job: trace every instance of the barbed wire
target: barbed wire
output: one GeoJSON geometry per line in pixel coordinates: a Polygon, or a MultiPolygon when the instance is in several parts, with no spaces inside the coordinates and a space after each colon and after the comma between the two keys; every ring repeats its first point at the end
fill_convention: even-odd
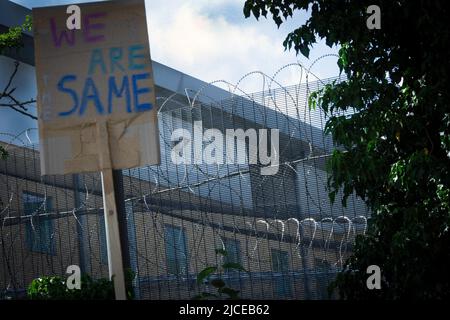
{"type": "MultiPolygon", "coordinates": [[[[366,232],[369,213],[362,200],[352,196],[354,213],[343,207],[334,210],[328,196],[325,171],[318,168],[318,162],[327,160],[331,154],[325,143],[323,128],[326,117],[320,110],[312,110],[308,104],[310,91],[319,89],[333,80],[341,81],[341,78],[320,79],[310,71],[321,59],[334,56],[326,55],[317,59],[307,69],[298,62],[281,67],[270,77],[260,71],[249,72],[233,84],[221,79],[207,84],[196,90],[185,88],[185,96],[175,93],[165,97],[157,96],[159,127],[163,161],[157,166],[124,170],[123,174],[129,181],[130,195],[124,200],[134,209],[126,214],[129,228],[137,229],[136,220],[142,218],[142,231],[130,245],[138,265],[150,265],[144,273],[161,274],[162,269],[168,273],[166,262],[148,255],[147,242],[151,241],[156,250],[166,240],[165,227],[168,221],[183,226],[190,225],[192,230],[192,245],[188,255],[185,249],[174,244],[175,255],[180,255],[199,270],[218,257],[209,254],[206,245],[226,248],[226,239],[232,237],[236,240],[245,241],[243,255],[250,270],[262,265],[270,265],[272,259],[265,251],[273,245],[289,249],[304,264],[316,255],[324,262],[329,261],[337,269],[341,268],[356,236],[366,232]],[[175,111],[181,114],[179,125],[191,128],[196,117],[201,119],[216,110],[224,117],[229,117],[231,126],[236,128],[235,120],[246,117],[238,112],[239,101],[253,107],[253,113],[270,110],[276,112],[276,122],[284,121],[284,145],[278,157],[284,160],[277,164],[278,172],[275,176],[264,176],[253,179],[254,172],[264,166],[260,164],[208,165],[193,164],[175,165],[169,161],[172,142],[164,133],[176,127],[175,111]],[[302,191],[290,190],[296,209],[301,201],[306,210],[291,214],[284,212],[290,203],[285,193],[292,178],[302,191]],[[297,68],[299,83],[285,88],[277,78],[287,68],[297,68]],[[240,85],[254,75],[262,76],[262,90],[257,93],[246,93],[240,85]],[[209,89],[218,84],[228,85],[229,99],[216,99],[209,94],[209,89]],[[292,159],[291,151],[299,146],[300,142],[309,147],[292,159]],[[314,140],[312,130],[322,131],[322,146],[314,140]],[[270,217],[263,213],[267,202],[275,201],[270,217]],[[283,199],[275,199],[276,189],[284,191],[284,205],[280,205],[283,199]],[[273,187],[275,193],[267,200],[267,186],[273,187]],[[159,207],[158,199],[174,203],[159,207]],[[189,207],[183,209],[183,197],[188,199],[189,207]],[[211,210],[204,209],[208,202],[211,210]],[[183,119],[182,111],[189,115],[183,119]],[[212,203],[221,209],[213,209],[212,203]]],[[[1,133],[4,148],[14,155],[23,153],[35,164],[31,174],[41,177],[34,183],[44,189],[42,202],[26,215],[14,203],[20,201],[19,185],[27,184],[30,178],[27,168],[20,174],[10,175],[7,166],[13,158],[0,162],[0,180],[2,184],[1,199],[8,199],[0,204],[1,234],[1,255],[8,273],[8,286],[21,287],[13,262],[17,243],[23,235],[22,225],[29,223],[32,231],[38,236],[39,232],[36,222],[40,219],[70,219],[75,222],[67,225],[67,232],[81,235],[81,241],[98,242],[100,225],[84,217],[98,216],[102,209],[99,177],[95,174],[83,174],[83,191],[50,183],[36,169],[38,153],[28,134],[36,128],[29,128],[17,134],[1,133]],[[59,208],[47,208],[48,195],[59,193],[65,203],[59,208]],[[69,203],[79,203],[69,209],[69,203]]],[[[97,250],[89,249],[90,265],[99,264],[101,259],[97,250]]],[[[57,238],[61,246],[63,235],[59,229],[52,232],[50,242],[57,238]]],[[[30,250],[23,250],[21,242],[21,260],[34,259],[30,250]]],[[[260,124],[247,118],[250,124],[271,128],[266,117],[260,124]]],[[[47,264],[55,272],[53,257],[46,254],[47,264]]],[[[69,256],[73,255],[78,248],[71,246],[69,256]]],[[[67,259],[61,255],[60,266],[67,259]]]]}

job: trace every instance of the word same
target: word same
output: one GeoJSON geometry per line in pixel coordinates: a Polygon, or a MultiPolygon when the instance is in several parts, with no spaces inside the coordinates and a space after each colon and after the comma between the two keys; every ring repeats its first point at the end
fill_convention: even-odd
{"type": "MultiPolygon", "coordinates": [[[[98,48],[91,49],[88,70],[77,70],[72,73],[63,74],[57,82],[57,90],[68,97],[72,103],[66,109],[59,112],[57,116],[64,117],[75,115],[83,116],[89,108],[93,107],[98,115],[110,114],[116,111],[115,106],[125,108],[127,113],[147,111],[152,109],[153,105],[148,102],[151,89],[148,85],[151,75],[149,71],[151,62],[145,44],[133,44],[124,47],[98,48]]],[[[56,23],[54,17],[49,20],[53,44],[56,49],[63,46],[74,47],[100,43],[106,40],[106,35],[101,32],[105,27],[105,23],[100,23],[98,19],[104,19],[108,15],[103,11],[83,16],[83,30],[79,31],[73,30],[57,30],[56,23]]]]}

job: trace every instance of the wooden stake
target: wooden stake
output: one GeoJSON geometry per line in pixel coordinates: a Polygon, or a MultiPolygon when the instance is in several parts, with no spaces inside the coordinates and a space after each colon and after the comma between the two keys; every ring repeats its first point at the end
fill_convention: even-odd
{"type": "Polygon", "coordinates": [[[113,173],[110,153],[109,138],[107,124],[104,120],[103,122],[97,122],[97,139],[101,169],[101,173],[103,196],[103,205],[107,246],[109,274],[114,283],[115,294],[116,300],[126,300],[126,293],[121,246],[120,240],[118,220],[113,180],[113,173]]]}

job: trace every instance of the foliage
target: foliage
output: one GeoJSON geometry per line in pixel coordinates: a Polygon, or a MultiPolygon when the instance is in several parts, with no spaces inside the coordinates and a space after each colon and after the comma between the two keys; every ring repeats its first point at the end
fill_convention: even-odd
{"type": "Polygon", "coordinates": [[[18,49],[23,46],[22,37],[22,31],[31,31],[32,26],[32,22],[31,17],[27,15],[24,23],[20,26],[10,27],[7,32],[0,34],[0,54],[3,54],[7,50],[14,49],[18,49]]]}
{"type": "Polygon", "coordinates": [[[8,158],[8,153],[6,149],[2,146],[0,144],[0,160],[6,160],[7,156],[8,158]]]}
{"type": "MultiPolygon", "coordinates": [[[[197,283],[200,285],[204,283],[213,287],[217,292],[217,294],[207,292],[203,292],[194,297],[195,300],[218,299],[226,298],[230,300],[239,299],[239,291],[231,288],[227,286],[224,280],[217,276],[212,278],[213,274],[219,271],[238,271],[247,272],[239,263],[227,262],[221,265],[221,267],[217,266],[209,266],[203,269],[197,276],[197,283]]],[[[215,249],[216,254],[224,257],[228,256],[227,250],[221,249],[215,249]]]]}
{"type": "Polygon", "coordinates": [[[343,149],[335,151],[328,162],[330,195],[333,200],[337,191],[342,188],[345,196],[343,202],[354,191],[367,202],[372,213],[367,234],[357,238],[353,254],[333,285],[344,299],[402,299],[406,298],[421,299],[435,298],[442,299],[450,297],[450,200],[450,140],[449,75],[450,31],[448,24],[449,9],[445,1],[335,0],[246,0],[244,10],[245,17],[271,15],[278,26],[299,10],[307,10],[310,14],[306,22],[288,35],[283,45],[287,49],[293,49],[307,57],[311,47],[319,38],[324,39],[329,46],[340,45],[338,65],[347,80],[330,84],[310,97],[310,101],[323,109],[329,117],[325,129],[343,149]],[[366,268],[373,264],[379,265],[382,273],[382,290],[368,290],[366,286],[366,268]],[[381,29],[368,30],[365,20],[371,15],[366,12],[368,5],[378,5],[381,10],[381,29]]]}
{"type": "MultiPolygon", "coordinates": [[[[58,276],[49,276],[37,278],[32,281],[27,290],[27,294],[30,299],[37,300],[113,300],[115,296],[113,282],[108,279],[102,278],[95,280],[88,275],[84,273],[81,278],[81,289],[68,289],[66,285],[66,279],[58,276]]],[[[133,299],[134,297],[132,286],[132,281],[135,275],[132,271],[128,269],[125,275],[126,279],[127,295],[127,299],[133,299]]]]}

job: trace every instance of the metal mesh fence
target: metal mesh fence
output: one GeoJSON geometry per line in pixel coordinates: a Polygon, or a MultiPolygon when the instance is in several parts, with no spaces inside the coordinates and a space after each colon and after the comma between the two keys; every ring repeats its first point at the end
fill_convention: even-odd
{"type": "MultiPolygon", "coordinates": [[[[128,265],[137,274],[133,283],[137,299],[189,299],[203,291],[212,292],[213,288],[208,283],[197,285],[197,275],[204,267],[232,263],[240,264],[246,271],[220,270],[212,276],[221,278],[243,298],[256,299],[328,299],[327,288],[351,251],[355,236],[365,232],[369,213],[363,201],[355,196],[350,197],[345,208],[337,195],[335,204],[328,200],[326,162],[335,146],[331,137],[324,134],[325,116],[320,109],[310,110],[307,104],[307,95],[333,79],[283,88],[269,89],[256,94],[232,95],[229,99],[214,101],[201,91],[183,96],[173,94],[165,96],[159,91],[159,120],[162,164],[121,171],[120,187],[123,195],[128,265]],[[206,151],[213,139],[195,136],[195,123],[202,125],[201,134],[211,128],[224,133],[229,129],[253,129],[259,134],[257,142],[267,138],[269,150],[278,154],[278,165],[252,161],[252,142],[250,138],[238,139],[232,155],[216,148],[216,156],[222,155],[224,164],[213,164],[196,161],[196,147],[206,151]],[[190,135],[190,149],[182,149],[193,159],[190,164],[173,164],[173,153],[178,141],[171,136],[176,129],[185,129],[190,135]],[[272,143],[274,136],[270,129],[279,129],[279,149],[274,151],[272,143]],[[264,175],[260,172],[269,165],[276,174],[264,175]],[[228,255],[217,254],[216,249],[224,249],[228,255]],[[235,161],[243,153],[244,161],[235,161]],[[267,128],[267,137],[260,134],[267,128]]],[[[38,148],[16,141],[5,145],[10,155],[0,162],[0,294],[3,298],[23,296],[26,288],[33,278],[44,275],[64,275],[67,266],[75,264],[95,278],[108,276],[105,230],[102,207],[101,181],[99,174],[85,174],[41,177],[38,148]]]]}

